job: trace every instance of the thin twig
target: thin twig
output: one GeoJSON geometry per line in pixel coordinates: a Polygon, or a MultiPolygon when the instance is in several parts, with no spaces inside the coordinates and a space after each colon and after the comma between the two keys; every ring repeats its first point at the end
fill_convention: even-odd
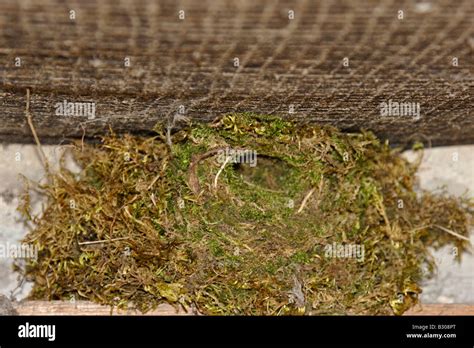
{"type": "Polygon", "coordinates": [[[469,238],[468,238],[453,231],[449,229],[439,225],[434,224],[432,226],[442,230],[458,238],[465,240],[469,242],[470,241],[469,238]]]}
{"type": "Polygon", "coordinates": [[[83,125],[81,123],[81,127],[83,131],[83,133],[81,139],[81,153],[85,152],[84,151],[84,140],[86,132],[86,131],[83,125]]]}
{"type": "Polygon", "coordinates": [[[431,225],[422,225],[424,226],[420,226],[413,229],[410,231],[413,232],[417,231],[431,227],[431,225]]]}
{"type": "Polygon", "coordinates": [[[313,187],[307,194],[304,198],[297,212],[297,214],[301,213],[305,206],[307,202],[311,196],[314,192],[315,191],[315,187],[313,187]]]}
{"type": "Polygon", "coordinates": [[[426,225],[415,228],[410,231],[413,232],[424,229],[432,227],[435,227],[444,231],[456,237],[470,242],[469,238],[468,238],[457,233],[442,226],[434,224],[430,225],[426,225]]]}
{"type": "Polygon", "coordinates": [[[33,124],[31,115],[30,110],[30,91],[31,90],[27,89],[27,97],[25,113],[29,126],[31,130],[37,146],[42,162],[44,168],[47,174],[49,174],[49,164],[47,160],[46,156],[43,150],[35,129],[33,124]]]}
{"type": "Polygon", "coordinates": [[[214,187],[217,188],[217,184],[218,178],[231,158],[231,156],[228,156],[225,160],[224,162],[217,173],[214,180],[214,187]]]}
{"type": "Polygon", "coordinates": [[[193,155],[191,159],[191,163],[188,170],[189,174],[188,182],[191,189],[195,194],[198,194],[200,190],[200,186],[197,174],[197,166],[199,162],[218,153],[219,151],[224,149],[223,147],[219,147],[208,151],[206,153],[199,155],[193,155]]]}
{"type": "Polygon", "coordinates": [[[153,180],[147,188],[148,192],[150,190],[159,178],[160,178],[161,174],[158,174],[153,180]]]}
{"type": "Polygon", "coordinates": [[[81,242],[77,244],[79,245],[87,245],[103,243],[112,242],[122,240],[129,239],[129,237],[120,237],[122,238],[118,238],[107,240],[103,240],[93,241],[81,242]]]}
{"type": "MultiPolygon", "coordinates": [[[[309,199],[314,192],[315,191],[315,187],[313,187],[307,194],[304,198],[296,214],[300,214],[303,210],[309,199]]],[[[321,176],[321,177],[318,189],[318,196],[320,197],[322,192],[324,180],[324,176],[321,176]]]]}

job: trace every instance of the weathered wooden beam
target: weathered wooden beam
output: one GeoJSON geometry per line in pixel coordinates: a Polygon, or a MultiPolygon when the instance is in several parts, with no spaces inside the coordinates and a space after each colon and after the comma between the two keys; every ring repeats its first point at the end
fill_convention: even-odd
{"type": "Polygon", "coordinates": [[[330,0],[320,1],[280,0],[264,1],[242,0],[202,1],[146,0],[59,2],[53,0],[5,0],[0,3],[0,140],[28,142],[34,141],[24,116],[26,88],[31,88],[31,109],[39,137],[45,142],[58,142],[71,137],[94,137],[107,131],[109,126],[119,132],[147,133],[155,123],[183,110],[191,118],[207,120],[228,112],[255,112],[279,115],[307,122],[330,124],[346,130],[370,129],[395,143],[401,144],[416,139],[430,139],[433,144],[474,143],[473,94],[474,2],[442,0],[420,6],[415,2],[402,3],[359,0],[330,0]],[[95,104],[95,117],[61,115],[56,106],[64,101],[73,103],[88,102],[95,104]],[[391,102],[420,105],[419,117],[411,111],[402,116],[382,116],[381,103],[391,102]]]}
{"type": "MultiPolygon", "coordinates": [[[[73,302],[63,301],[21,301],[23,302],[14,303],[13,306],[19,315],[143,315],[142,313],[136,310],[122,310],[86,301],[77,301],[73,302]]],[[[148,315],[192,315],[192,311],[186,312],[181,308],[172,306],[168,304],[162,304],[156,309],[145,314],[148,315]]]]}
{"type": "MultiPolygon", "coordinates": [[[[69,302],[65,301],[22,301],[22,302],[12,304],[19,315],[141,315],[143,314],[135,310],[123,310],[111,309],[111,307],[101,305],[90,302],[84,301],[69,302]]],[[[405,313],[407,315],[474,315],[474,304],[420,304],[405,313]]],[[[166,304],[162,304],[155,310],[146,313],[146,315],[194,315],[191,310],[187,312],[182,309],[166,304]]]]}
{"type": "Polygon", "coordinates": [[[412,308],[403,314],[409,316],[418,315],[422,315],[420,316],[429,315],[435,316],[442,315],[474,315],[474,304],[419,304],[412,308]]]}

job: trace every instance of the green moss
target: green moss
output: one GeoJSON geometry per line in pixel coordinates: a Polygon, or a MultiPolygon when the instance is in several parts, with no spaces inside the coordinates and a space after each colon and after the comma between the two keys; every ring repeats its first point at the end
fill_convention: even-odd
{"type": "MultiPolygon", "coordinates": [[[[71,296],[112,305],[133,305],[146,312],[163,302],[195,307],[205,314],[374,314],[401,313],[415,303],[424,264],[434,267],[426,247],[453,243],[461,254],[469,243],[435,227],[439,226],[467,236],[467,222],[472,203],[427,193],[417,196],[413,191],[415,167],[401,158],[398,151],[379,141],[370,133],[344,134],[331,127],[303,126],[275,117],[247,114],[232,114],[223,117],[211,124],[193,124],[173,134],[169,146],[165,130],[159,124],[155,129],[158,136],[149,138],[107,136],[100,145],[77,146],[72,153],[84,170],[79,176],[64,170],[50,176],[50,184],[40,188],[49,199],[42,217],[30,217],[27,193],[21,209],[35,226],[25,240],[43,250],[38,258],[20,271],[35,283],[30,297],[41,299],[67,299],[71,296]],[[257,152],[257,164],[233,163],[219,152],[228,148],[257,152]],[[363,255],[354,252],[348,257],[337,255],[338,246],[363,248],[363,255]],[[399,199],[404,201],[403,210],[398,207],[399,199]],[[333,245],[337,247],[332,254],[327,249],[333,245]]],[[[236,156],[241,163],[246,157],[236,156]]]]}

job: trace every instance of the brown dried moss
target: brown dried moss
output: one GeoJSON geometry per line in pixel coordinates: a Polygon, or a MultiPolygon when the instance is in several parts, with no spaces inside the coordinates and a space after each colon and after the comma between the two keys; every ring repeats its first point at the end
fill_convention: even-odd
{"type": "Polygon", "coordinates": [[[239,114],[226,116],[212,124],[193,124],[175,133],[170,139],[161,124],[156,127],[157,136],[148,138],[106,136],[100,145],[77,145],[72,153],[83,170],[77,175],[64,168],[49,177],[49,184],[39,187],[49,200],[42,216],[29,216],[27,199],[21,209],[35,226],[25,240],[40,249],[38,260],[30,262],[21,272],[35,283],[30,297],[37,299],[84,299],[117,306],[132,305],[145,312],[164,302],[195,308],[204,314],[375,314],[402,313],[417,301],[420,280],[435,268],[427,246],[439,247],[450,243],[458,249],[458,258],[467,247],[468,220],[473,202],[425,193],[420,196],[414,193],[415,165],[411,165],[386,143],[382,143],[370,133],[344,134],[330,127],[302,126],[267,116],[239,114]],[[252,167],[247,164],[217,161],[225,148],[257,151],[257,165],[252,167]],[[328,253],[328,245],[363,247],[364,257],[343,257],[328,253]]]}

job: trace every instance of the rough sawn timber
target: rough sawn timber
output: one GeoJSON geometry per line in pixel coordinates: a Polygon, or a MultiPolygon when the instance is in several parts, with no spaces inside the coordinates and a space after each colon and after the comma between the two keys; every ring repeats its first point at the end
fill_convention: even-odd
{"type": "Polygon", "coordinates": [[[421,140],[435,144],[474,143],[473,96],[474,2],[470,0],[444,0],[423,2],[384,0],[271,0],[267,1],[237,0],[130,0],[116,1],[2,0],[0,4],[0,140],[12,142],[32,142],[33,138],[24,116],[26,88],[31,88],[31,108],[37,133],[42,141],[56,143],[69,138],[91,138],[104,133],[111,127],[117,132],[148,133],[156,122],[172,117],[182,104],[189,118],[209,120],[224,113],[237,112],[253,112],[279,115],[305,122],[331,124],[348,131],[370,129],[382,138],[398,144],[421,140]],[[56,116],[55,105],[65,100],[71,102],[95,102],[96,118],[56,116]],[[390,101],[420,103],[421,117],[381,117],[380,103],[390,101]],[[289,19],[289,11],[294,11],[294,19],[289,19]],[[348,67],[343,64],[343,58],[348,58],[348,67]],[[16,66],[17,58],[21,58],[21,66],[16,66]],[[453,58],[457,58],[458,66],[453,66],[453,58]],[[403,11],[403,19],[399,19],[399,10],[403,11]],[[76,17],[70,20],[71,9],[76,17]],[[185,19],[179,18],[182,9],[185,19]],[[131,65],[125,66],[126,57],[131,65]]]}

